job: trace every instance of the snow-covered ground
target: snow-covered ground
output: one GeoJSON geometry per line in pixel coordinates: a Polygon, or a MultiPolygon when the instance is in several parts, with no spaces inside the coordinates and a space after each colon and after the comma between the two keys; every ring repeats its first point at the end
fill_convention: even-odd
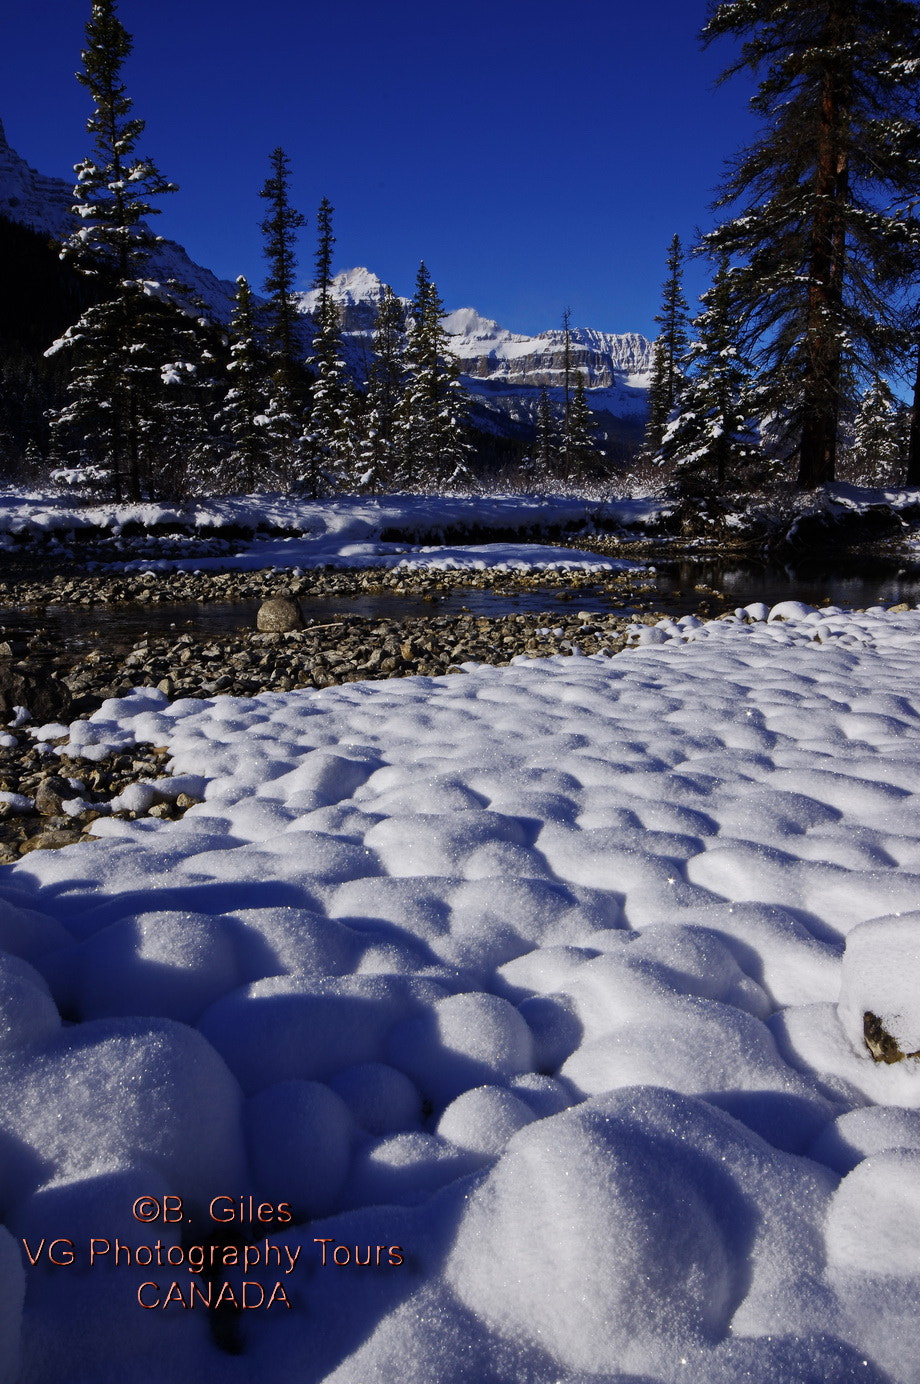
{"type": "MultiPolygon", "coordinates": [[[[0,549],[12,549],[18,540],[75,534],[93,538],[121,535],[126,528],[181,527],[206,535],[233,527],[263,532],[258,544],[265,546],[264,532],[273,530],[297,535],[298,560],[345,561],[350,545],[376,545],[384,556],[397,545],[382,542],[383,535],[393,530],[410,535],[418,543],[430,543],[450,532],[513,531],[531,537],[534,533],[564,527],[592,529],[596,523],[636,526],[652,523],[669,506],[654,497],[605,501],[556,496],[449,496],[389,495],[378,497],[343,497],[330,501],[307,501],[280,494],[237,496],[178,503],[154,502],[115,505],[79,503],[62,495],[0,491],[0,549]]],[[[253,550],[253,543],[239,542],[239,555],[253,550]]],[[[290,545],[279,552],[289,558],[295,549],[290,545]]]]}
{"type": "Polygon", "coordinates": [[[416,1384],[677,1384],[833,1384],[920,1380],[920,1071],[915,1060],[876,1065],[861,1039],[867,1010],[906,1053],[920,1046],[920,612],[851,614],[787,605],[709,624],[664,621],[618,658],[576,656],[244,700],[168,701],[149,688],[104,707],[70,736],[90,757],[140,740],[170,747],[177,788],[204,798],[178,822],[105,820],[100,841],[30,856],[0,875],[3,1051],[0,1067],[0,1380],[37,1384],[147,1384],[412,1381],[416,1384]],[[218,1295],[223,1283],[248,1308],[221,1330],[243,1353],[218,1349],[190,1286],[218,1295]],[[189,1269],[216,1253],[211,1289],[189,1269]]]}

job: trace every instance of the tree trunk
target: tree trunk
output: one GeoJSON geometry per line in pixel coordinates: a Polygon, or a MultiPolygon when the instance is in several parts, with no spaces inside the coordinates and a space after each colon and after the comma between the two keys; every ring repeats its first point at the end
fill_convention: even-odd
{"type": "MultiPolygon", "coordinates": [[[[806,365],[803,393],[803,418],[797,483],[801,489],[811,489],[834,480],[840,400],[841,348],[839,329],[842,308],[846,250],[846,228],[844,214],[848,192],[848,152],[847,147],[848,101],[852,75],[831,62],[823,74],[819,115],[820,129],[815,173],[814,210],[806,315],[806,365]]],[[[829,17],[826,42],[832,53],[844,51],[848,37],[834,7],[829,17]]]]}
{"type": "Polygon", "coordinates": [[[920,343],[918,343],[917,356],[917,367],[915,377],[912,406],[912,415],[909,438],[907,473],[904,483],[910,486],[920,486],[920,343]]]}

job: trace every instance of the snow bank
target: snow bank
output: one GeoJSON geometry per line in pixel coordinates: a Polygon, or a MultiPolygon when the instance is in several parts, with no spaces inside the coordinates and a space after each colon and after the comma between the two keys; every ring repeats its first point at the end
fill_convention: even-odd
{"type": "MultiPolygon", "coordinates": [[[[30,1384],[120,1384],[125,1378],[355,1381],[405,1376],[424,1384],[601,1379],[919,1384],[920,1062],[874,1062],[862,1039],[867,1010],[910,1052],[920,1047],[915,979],[920,878],[920,613],[795,611],[662,628],[663,640],[616,657],[519,659],[511,667],[253,698],[174,702],[143,689],[71,727],[71,743],[95,755],[145,739],[169,747],[176,782],[197,781],[202,799],[177,822],[105,820],[106,839],[27,856],[0,876],[0,1214],[17,1247],[57,1234],[156,1237],[130,1215],[138,1195],[184,1197],[196,1236],[217,1194],[290,1204],[294,1219],[268,1236],[297,1255],[289,1312],[240,1314],[238,1356],[220,1352],[203,1313],[138,1309],[133,1270],[102,1277],[9,1259],[0,1234],[0,1336],[13,1358],[20,1342],[30,1384]],[[361,1265],[368,1244],[401,1261],[361,1265]]],[[[175,1248],[183,1238],[163,1224],[155,1232],[175,1248]]],[[[266,1232],[236,1227],[250,1246],[266,1232]]]]}
{"type": "Polygon", "coordinates": [[[176,505],[152,502],[122,505],[80,505],[61,496],[0,494],[0,548],[40,537],[119,537],[127,530],[194,531],[198,539],[246,529],[255,537],[226,539],[226,551],[168,558],[158,557],[152,545],[150,556],[107,564],[120,570],[145,572],[285,569],[324,566],[481,571],[580,570],[628,570],[639,565],[568,549],[512,541],[445,547],[445,534],[485,537],[491,531],[531,537],[548,529],[593,531],[596,524],[633,526],[654,522],[665,507],[658,501],[588,501],[565,497],[470,497],[396,495],[377,498],[344,498],[323,502],[300,501],[278,494],[195,501],[176,505]],[[402,536],[398,543],[383,537],[394,531],[402,536]]]}

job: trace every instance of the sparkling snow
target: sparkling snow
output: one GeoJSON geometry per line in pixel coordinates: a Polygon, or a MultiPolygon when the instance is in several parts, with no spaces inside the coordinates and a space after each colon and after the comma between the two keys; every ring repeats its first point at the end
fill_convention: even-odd
{"type": "Polygon", "coordinates": [[[99,819],[99,841],[31,855],[0,875],[0,1379],[73,1384],[412,1380],[414,1384],[701,1381],[712,1384],[920,1383],[920,1064],[874,1062],[862,1040],[863,1013],[875,1012],[908,1052],[920,1047],[920,611],[848,613],[787,604],[714,622],[661,622],[660,637],[613,658],[572,656],[310,692],[175,702],[144,688],[71,727],[71,744],[93,754],[139,741],[169,746],[175,778],[204,797],[178,821],[99,819]],[[195,1282],[187,1269],[87,1264],[91,1236],[183,1252],[212,1234],[213,1197],[290,1203],[293,1223],[238,1227],[252,1254],[268,1240],[296,1266],[220,1270],[235,1285],[284,1283],[292,1306],[241,1312],[236,1356],[214,1344],[207,1312],[138,1307],[139,1283],[195,1282]],[[138,1197],[182,1197],[188,1224],[138,1224],[130,1209],[138,1197]],[[70,1237],[79,1261],[69,1268],[28,1261],[43,1238],[70,1237]]]}

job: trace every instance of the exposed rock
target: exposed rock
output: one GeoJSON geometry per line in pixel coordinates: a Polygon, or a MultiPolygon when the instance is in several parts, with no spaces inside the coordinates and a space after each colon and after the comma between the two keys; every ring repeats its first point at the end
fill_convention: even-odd
{"type": "Polygon", "coordinates": [[[864,1035],[867,1048],[875,1061],[893,1064],[908,1058],[920,1058],[920,1051],[906,1053],[902,1052],[896,1039],[887,1031],[879,1018],[868,1010],[864,1015],[864,1035]]]}
{"type": "Polygon", "coordinates": [[[57,776],[53,776],[42,781],[35,794],[35,808],[40,815],[51,817],[61,815],[63,802],[79,796],[63,778],[57,776]]]}
{"type": "Polygon", "coordinates": [[[56,829],[43,832],[24,841],[19,848],[20,854],[26,854],[36,850],[49,849],[57,849],[76,842],[82,839],[79,831],[60,829],[56,829]]]}
{"type": "Polygon", "coordinates": [[[33,721],[39,724],[65,718],[71,709],[71,690],[57,675],[55,671],[37,660],[32,666],[6,658],[0,658],[0,721],[5,723],[13,718],[15,706],[25,706],[30,713],[33,721]]]}
{"type": "Polygon", "coordinates": [[[287,597],[274,597],[263,602],[258,611],[256,625],[258,630],[263,632],[284,633],[302,628],[304,624],[302,613],[297,602],[287,597]]]}

